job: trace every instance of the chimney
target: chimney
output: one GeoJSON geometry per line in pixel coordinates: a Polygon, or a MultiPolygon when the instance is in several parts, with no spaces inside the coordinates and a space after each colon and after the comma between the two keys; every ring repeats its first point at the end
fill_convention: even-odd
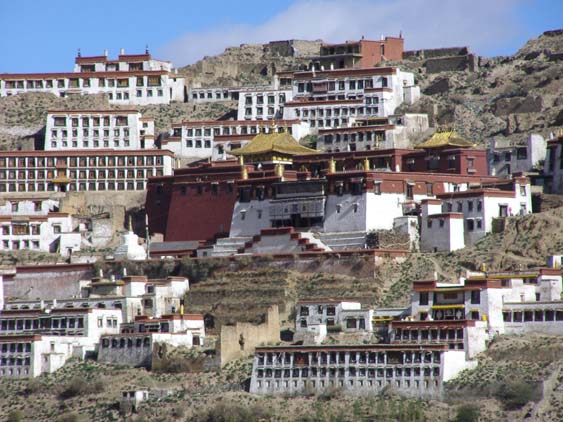
{"type": "Polygon", "coordinates": [[[111,280],[111,282],[115,282],[115,275],[112,274],[110,278],[111,280]]]}
{"type": "Polygon", "coordinates": [[[120,48],[120,55],[124,55],[125,53],[125,49],[124,48],[120,48]]]}
{"type": "Polygon", "coordinates": [[[122,270],[122,277],[126,277],[127,275],[127,271],[126,267],[123,267],[122,270]]]}
{"type": "Polygon", "coordinates": [[[107,57],[108,57],[108,49],[104,49],[104,56],[107,57]]]}

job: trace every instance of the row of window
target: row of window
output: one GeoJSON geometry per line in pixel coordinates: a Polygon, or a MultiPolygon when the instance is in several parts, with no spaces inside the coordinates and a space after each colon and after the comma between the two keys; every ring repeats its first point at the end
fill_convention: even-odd
{"type": "Polygon", "coordinates": [[[3,319],[0,323],[0,331],[38,330],[47,329],[80,329],[84,328],[84,317],[42,317],[35,319],[3,319]]]}
{"type": "MultiPolygon", "coordinates": [[[[97,71],[100,72],[106,71],[110,72],[121,71],[140,71],[144,70],[144,62],[133,62],[129,63],[119,62],[120,63],[115,63],[97,64],[103,66],[103,69],[97,71]],[[119,69],[119,65],[125,68],[119,69]]],[[[80,66],[80,72],[96,72],[96,68],[96,64],[84,64],[80,66]]]]}
{"type": "MultiPolygon", "coordinates": [[[[42,80],[7,80],[4,85],[4,89],[41,89],[62,88],[89,88],[93,86],[92,82],[93,78],[68,78],[70,79],[42,80]]],[[[130,79],[126,78],[114,79],[98,78],[98,87],[107,88],[111,88],[115,87],[120,88],[128,88],[130,85],[130,79]]],[[[139,76],[135,78],[134,86],[141,87],[147,86],[152,87],[160,87],[162,83],[160,76],[148,76],[146,82],[143,76],[139,76]]]]}
{"type": "Polygon", "coordinates": [[[464,340],[464,331],[462,328],[456,329],[438,329],[426,329],[418,330],[414,329],[410,330],[404,330],[398,329],[394,330],[394,340],[423,341],[452,340],[464,340]]]}
{"type": "MultiPolygon", "coordinates": [[[[100,137],[100,130],[96,129],[92,130],[87,129],[83,129],[81,136],[86,137],[100,137]]],[[[130,133],[129,129],[125,128],[121,130],[117,127],[113,132],[112,136],[117,137],[122,137],[120,136],[129,137],[130,133]]],[[[58,131],[56,130],[51,130],[51,138],[58,138],[59,136],[62,138],[68,138],[68,130],[62,130],[58,131]]],[[[71,134],[72,137],[75,138],[79,136],[79,133],[77,129],[72,129],[71,134]]],[[[103,129],[103,137],[110,137],[110,129],[103,129]]]]}
{"type": "MultiPolygon", "coordinates": [[[[4,224],[0,227],[2,236],[17,235],[40,235],[41,229],[40,224],[14,223],[11,225],[4,224]]],[[[60,233],[61,229],[61,225],[54,225],[59,229],[54,229],[55,233],[60,233]]]]}
{"type": "Polygon", "coordinates": [[[207,99],[226,100],[230,99],[230,96],[229,91],[222,91],[224,92],[217,91],[214,93],[211,91],[201,91],[199,92],[192,92],[192,97],[194,100],[201,99],[207,99]]]}
{"type": "Polygon", "coordinates": [[[102,126],[109,127],[112,122],[114,126],[124,126],[128,125],[128,116],[120,116],[88,117],[84,117],[80,118],[76,117],[69,118],[62,116],[54,116],[53,119],[53,126],[58,127],[66,127],[69,119],[72,127],[75,128],[79,127],[88,128],[91,126],[97,127],[102,126]]]}
{"type": "MultiPolygon", "coordinates": [[[[272,128],[270,128],[253,125],[251,126],[245,126],[233,127],[229,126],[210,128],[186,128],[186,137],[208,137],[224,135],[245,135],[250,134],[254,135],[260,133],[270,133],[272,128]]],[[[275,129],[278,133],[285,132],[292,133],[291,125],[286,127],[278,127],[275,129]]],[[[182,128],[174,128],[172,136],[177,137],[182,136],[182,128]]]]}
{"type": "MultiPolygon", "coordinates": [[[[79,142],[74,139],[70,144],[71,147],[76,148],[90,148],[90,142],[88,141],[79,142]]],[[[112,144],[112,147],[117,148],[122,147],[131,147],[130,139],[125,139],[122,145],[119,139],[115,139],[112,144]]],[[[101,143],[97,140],[92,141],[92,147],[97,148],[101,147],[104,148],[110,148],[110,141],[106,139],[101,143]]],[[[63,148],[69,147],[69,141],[62,141],[59,143],[52,140],[50,144],[51,148],[56,148],[59,146],[63,148]]]]}
{"type": "MultiPolygon", "coordinates": [[[[131,181],[123,182],[105,181],[103,182],[87,182],[71,183],[65,184],[65,190],[72,191],[112,191],[116,190],[121,191],[128,190],[126,191],[145,190],[146,181],[131,181]]],[[[55,183],[0,183],[0,192],[34,192],[55,191],[55,183]]],[[[162,175],[162,173],[157,172],[157,175],[162,175]]]]}
{"type": "MultiPolygon", "coordinates": [[[[382,388],[386,386],[392,386],[397,389],[404,388],[410,388],[420,389],[421,387],[426,391],[432,386],[437,389],[440,384],[439,380],[430,381],[428,380],[413,380],[411,387],[411,380],[395,380],[393,384],[391,379],[381,380],[383,379],[375,380],[370,379],[366,380],[358,380],[350,379],[346,381],[346,386],[353,387],[355,384],[359,387],[369,387],[371,390],[373,387],[382,388]]],[[[257,380],[257,387],[260,389],[264,388],[269,389],[272,387],[279,388],[290,388],[290,381],[286,380],[277,380],[273,381],[267,380],[257,380]]],[[[318,381],[318,387],[322,389],[328,387],[333,388],[337,387],[341,388],[345,387],[345,380],[326,380],[322,379],[318,381]]],[[[317,380],[302,380],[300,387],[304,388],[309,384],[313,389],[317,387],[317,380]]],[[[292,388],[298,388],[299,381],[293,379],[292,384],[292,388]]]]}
{"type": "MultiPolygon", "coordinates": [[[[113,156],[105,157],[100,157],[26,157],[9,157],[11,158],[0,157],[0,168],[10,167],[14,168],[21,167],[28,169],[31,167],[53,167],[59,165],[74,167],[99,166],[142,166],[163,165],[163,157],[159,156],[121,156],[117,157],[113,156]]],[[[5,177],[0,174],[0,178],[5,177]]]]}
{"type": "MultiPolygon", "coordinates": [[[[258,95],[254,96],[250,95],[246,95],[245,98],[245,105],[251,105],[255,104],[258,105],[263,105],[264,103],[264,95],[258,95]]],[[[267,104],[272,105],[276,103],[276,96],[274,95],[267,95],[267,104]]],[[[285,93],[284,95],[283,93],[278,95],[278,101],[283,104],[286,100],[285,93]]]]}
{"type": "MultiPolygon", "coordinates": [[[[481,218],[477,218],[475,219],[466,219],[466,227],[468,231],[470,231],[479,230],[483,228],[483,222],[481,218]]],[[[445,226],[445,219],[443,218],[439,218],[438,221],[439,227],[442,228],[445,226]]],[[[434,223],[432,219],[428,219],[427,224],[428,229],[432,228],[434,223]]]]}
{"type": "Polygon", "coordinates": [[[23,343],[2,343],[0,347],[1,353],[5,354],[6,353],[27,353],[31,352],[31,344],[30,342],[27,342],[23,343]]]}
{"type": "Polygon", "coordinates": [[[414,367],[376,368],[358,368],[354,367],[338,368],[312,367],[310,368],[276,369],[257,369],[256,374],[257,378],[296,378],[319,377],[339,378],[352,377],[383,378],[414,377],[440,377],[440,367],[424,367],[426,368],[414,367]]]}
{"type": "MultiPolygon", "coordinates": [[[[75,179],[77,178],[84,179],[88,178],[93,179],[102,179],[106,178],[113,179],[117,178],[121,179],[126,178],[135,178],[144,179],[148,176],[153,176],[153,169],[139,169],[137,170],[70,170],[68,173],[68,177],[75,179]]],[[[44,171],[35,171],[31,170],[27,171],[21,170],[19,171],[0,171],[0,178],[21,180],[26,179],[30,180],[37,179],[42,180],[46,178],[51,179],[55,177],[66,177],[66,171],[60,171],[56,173],[52,170],[44,171]]],[[[162,175],[162,171],[157,171],[156,175],[162,175]]]]}
{"type": "Polygon", "coordinates": [[[369,131],[367,132],[349,133],[331,135],[333,134],[322,135],[320,138],[326,144],[338,143],[343,142],[357,142],[370,141],[374,140],[379,142],[384,140],[384,134],[380,131],[369,131]]]}
{"type": "MultiPolygon", "coordinates": [[[[307,92],[312,93],[330,91],[337,91],[360,90],[374,88],[374,83],[373,78],[366,78],[362,79],[349,79],[337,81],[317,82],[316,83],[310,82],[301,82],[297,83],[297,93],[303,93],[307,92]]],[[[388,79],[385,77],[381,77],[381,87],[388,87],[388,79]]]]}
{"type": "Polygon", "coordinates": [[[141,337],[133,338],[127,337],[129,338],[112,338],[111,340],[108,338],[102,338],[102,348],[121,348],[144,347],[148,347],[151,345],[151,341],[150,337],[141,337]]]}
{"type": "MultiPolygon", "coordinates": [[[[276,109],[273,107],[268,107],[267,110],[267,115],[268,117],[272,117],[276,114],[276,109]]],[[[256,116],[264,116],[264,108],[262,107],[257,107],[255,112],[256,116]]],[[[253,110],[251,107],[247,107],[246,109],[245,107],[245,117],[251,117],[253,114],[253,110]]],[[[280,112],[281,114],[282,110],[280,107],[280,112]]]]}
{"type": "Polygon", "coordinates": [[[321,117],[335,117],[346,116],[350,115],[351,116],[369,114],[369,115],[378,113],[378,107],[369,108],[364,108],[364,106],[340,106],[342,107],[328,108],[318,108],[320,107],[312,108],[314,107],[305,108],[303,107],[295,109],[295,113],[298,118],[302,117],[303,119],[321,117]]]}
{"type": "Polygon", "coordinates": [[[2,250],[40,250],[40,242],[37,240],[28,241],[30,240],[17,241],[13,241],[3,240],[1,244],[2,246],[2,250]]]}
{"type": "Polygon", "coordinates": [[[290,365],[292,356],[294,365],[316,364],[321,365],[353,364],[383,364],[426,363],[439,363],[441,360],[441,353],[436,351],[435,352],[411,351],[393,351],[391,352],[330,352],[310,353],[306,352],[284,353],[258,353],[256,357],[258,366],[280,364],[290,365]]]}
{"type": "MultiPolygon", "coordinates": [[[[110,92],[108,95],[109,100],[129,100],[130,98],[129,93],[127,92],[122,92],[124,93],[119,92],[115,93],[116,94],[110,92]]],[[[136,90],[136,97],[139,98],[145,96],[149,98],[154,96],[154,94],[153,90],[149,89],[147,89],[144,96],[142,90],[136,90]]],[[[156,91],[156,96],[160,97],[164,97],[164,92],[161,88],[156,91]]]]}
{"type": "Polygon", "coordinates": [[[190,139],[186,140],[186,147],[189,148],[212,148],[211,141],[209,140],[201,141],[203,140],[196,140],[194,141],[190,139]]]}
{"type": "Polygon", "coordinates": [[[503,311],[503,318],[504,322],[512,322],[516,323],[527,322],[540,322],[563,321],[563,310],[529,310],[525,311],[518,310],[514,311],[503,311]]]}
{"type": "MultiPolygon", "coordinates": [[[[345,318],[345,329],[352,329],[365,330],[366,326],[364,318],[345,318]]],[[[335,318],[327,318],[325,322],[327,326],[335,326],[335,318]]],[[[306,319],[300,319],[300,327],[305,329],[308,325],[306,319]]],[[[322,323],[322,319],[318,322],[322,323]]]]}

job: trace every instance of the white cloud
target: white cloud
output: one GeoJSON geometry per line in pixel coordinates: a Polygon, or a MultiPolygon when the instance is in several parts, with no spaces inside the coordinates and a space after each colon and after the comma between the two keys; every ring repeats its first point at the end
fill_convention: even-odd
{"type": "Polygon", "coordinates": [[[500,50],[506,53],[506,45],[519,34],[520,26],[515,11],[516,7],[525,0],[379,0],[303,0],[295,3],[286,10],[274,16],[259,26],[241,24],[215,27],[199,32],[187,33],[157,50],[161,56],[171,60],[178,66],[193,63],[207,55],[214,55],[223,51],[225,47],[238,45],[242,43],[262,43],[274,40],[293,39],[322,39],[329,42],[339,42],[349,39],[359,39],[362,35],[367,39],[377,39],[382,35],[397,36],[402,31],[407,49],[432,48],[450,46],[470,46],[472,50],[481,55],[490,55],[500,50]]]}

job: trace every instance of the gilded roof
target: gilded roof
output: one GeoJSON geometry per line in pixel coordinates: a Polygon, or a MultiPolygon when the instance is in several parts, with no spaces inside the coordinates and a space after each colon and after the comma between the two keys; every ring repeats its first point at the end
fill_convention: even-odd
{"type": "Polygon", "coordinates": [[[229,153],[236,156],[255,155],[271,152],[274,152],[291,155],[297,155],[316,154],[318,151],[303,146],[298,143],[292,135],[286,132],[282,132],[280,133],[268,133],[270,134],[261,133],[256,136],[247,144],[243,147],[232,151],[229,153]]]}
{"type": "Polygon", "coordinates": [[[433,134],[431,138],[415,147],[421,149],[430,149],[450,146],[451,147],[471,148],[476,145],[470,141],[466,140],[462,138],[454,131],[447,131],[445,132],[437,132],[433,134]]]}

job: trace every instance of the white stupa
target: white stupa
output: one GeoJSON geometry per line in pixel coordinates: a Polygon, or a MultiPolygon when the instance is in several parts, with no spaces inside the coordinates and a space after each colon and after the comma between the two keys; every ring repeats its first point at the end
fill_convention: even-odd
{"type": "Polygon", "coordinates": [[[114,260],[118,261],[127,259],[128,260],[145,260],[147,255],[145,250],[143,246],[139,244],[138,237],[132,230],[132,222],[130,216],[129,221],[129,228],[127,232],[123,234],[122,239],[122,244],[117,247],[114,253],[114,260]]]}

